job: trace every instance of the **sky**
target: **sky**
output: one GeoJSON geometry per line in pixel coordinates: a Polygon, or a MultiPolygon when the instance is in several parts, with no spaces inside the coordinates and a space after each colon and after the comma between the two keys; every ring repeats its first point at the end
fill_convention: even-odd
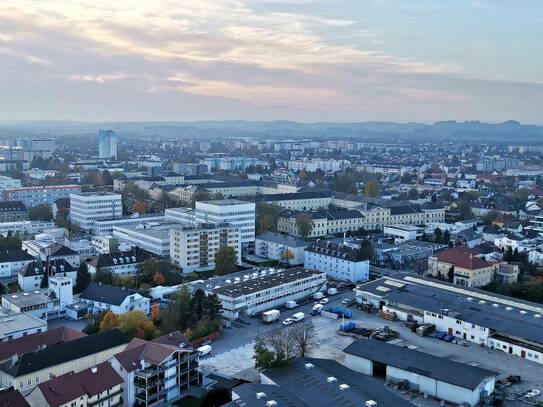
{"type": "Polygon", "coordinates": [[[374,120],[431,122],[441,120],[478,120],[496,122],[512,119],[527,123],[543,123],[543,0],[144,0],[0,1],[0,121],[23,120],[130,121],[157,120],[222,120],[367,121],[374,120]]]}

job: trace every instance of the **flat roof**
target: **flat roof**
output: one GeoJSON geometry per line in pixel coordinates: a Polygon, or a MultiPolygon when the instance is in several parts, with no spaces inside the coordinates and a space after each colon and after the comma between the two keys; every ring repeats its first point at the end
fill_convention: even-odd
{"type": "Polygon", "coordinates": [[[32,291],[20,292],[10,294],[6,294],[1,297],[19,308],[24,308],[35,305],[48,303],[55,301],[47,295],[47,289],[41,289],[32,291]]]}
{"type": "Polygon", "coordinates": [[[295,267],[290,269],[274,271],[267,271],[264,275],[261,273],[245,273],[244,277],[241,281],[232,283],[225,282],[227,285],[213,289],[213,293],[229,297],[236,297],[249,294],[285,284],[298,280],[316,275],[326,275],[326,273],[320,271],[307,269],[300,267],[295,267]]]}
{"type": "Polygon", "coordinates": [[[388,300],[397,306],[405,305],[415,309],[432,312],[488,328],[501,335],[532,341],[543,345],[543,305],[496,294],[486,291],[449,284],[438,280],[424,278],[414,274],[404,273],[400,273],[393,277],[386,277],[358,286],[357,291],[367,292],[375,296],[388,300]]]}
{"type": "Polygon", "coordinates": [[[0,336],[5,336],[13,333],[18,331],[47,326],[46,321],[27,313],[15,313],[11,314],[3,315],[0,318],[0,336]]]}
{"type": "Polygon", "coordinates": [[[219,200],[199,201],[196,203],[202,203],[211,205],[222,206],[230,206],[244,204],[250,204],[253,202],[244,201],[236,199],[223,199],[219,200]]]}
{"type": "Polygon", "coordinates": [[[414,225],[404,224],[388,224],[390,225],[385,225],[385,228],[392,228],[405,231],[420,231],[424,230],[424,228],[415,226],[414,225]]]}
{"type": "Polygon", "coordinates": [[[497,376],[497,372],[492,371],[446,359],[423,352],[418,351],[376,340],[361,340],[352,343],[344,349],[345,353],[414,373],[423,376],[472,390],[488,377],[497,376]]]}

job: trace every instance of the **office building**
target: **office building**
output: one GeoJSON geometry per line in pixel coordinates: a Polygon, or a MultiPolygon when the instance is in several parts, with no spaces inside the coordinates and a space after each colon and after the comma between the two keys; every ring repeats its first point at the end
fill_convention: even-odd
{"type": "Polygon", "coordinates": [[[20,201],[28,208],[44,204],[51,206],[59,199],[63,198],[67,198],[73,193],[81,193],[81,186],[77,185],[48,185],[46,186],[33,186],[14,188],[8,188],[1,190],[3,201],[20,201]]]}
{"type": "Polygon", "coordinates": [[[22,202],[16,201],[2,201],[0,204],[0,222],[5,222],[22,221],[27,219],[28,212],[26,206],[22,202]]]}
{"type": "Polygon", "coordinates": [[[94,225],[94,221],[105,220],[110,220],[121,219],[123,210],[122,201],[122,195],[114,193],[72,193],[70,196],[70,218],[73,223],[76,224],[85,231],[91,231],[94,225]]]}
{"type": "Polygon", "coordinates": [[[45,229],[49,229],[55,226],[54,222],[50,221],[14,221],[10,222],[0,222],[0,235],[5,236],[12,234],[18,234],[22,236],[28,235],[33,236],[44,231],[45,229]]]}
{"type": "Polygon", "coordinates": [[[110,159],[117,160],[117,137],[116,133],[112,130],[98,130],[99,154],[99,159],[110,160],[110,159]]]}
{"type": "Polygon", "coordinates": [[[113,230],[113,235],[124,241],[129,242],[131,246],[140,248],[159,256],[169,257],[170,253],[170,232],[171,228],[179,225],[175,223],[165,223],[151,222],[138,225],[131,225],[115,226],[113,230]]]}
{"type": "Polygon", "coordinates": [[[311,296],[316,292],[324,289],[327,281],[326,274],[320,271],[305,269],[301,267],[296,267],[289,269],[271,269],[259,271],[248,271],[229,275],[223,278],[207,280],[193,289],[202,288],[205,292],[216,294],[221,301],[223,317],[234,320],[243,315],[253,316],[274,308],[283,306],[289,301],[294,301],[311,296]]]}
{"type": "Polygon", "coordinates": [[[232,199],[223,199],[225,200],[205,201],[200,201],[195,203],[195,217],[198,222],[220,224],[228,224],[239,229],[239,237],[242,249],[246,249],[250,244],[254,244],[255,236],[255,204],[252,202],[248,202],[232,199]]]}
{"type": "Polygon", "coordinates": [[[343,243],[337,243],[332,241],[322,240],[318,240],[305,249],[304,267],[325,272],[329,278],[349,282],[360,282],[369,280],[369,259],[365,258],[362,251],[359,249],[343,243]]]}
{"type": "Polygon", "coordinates": [[[240,228],[226,224],[200,224],[195,226],[177,226],[172,228],[170,234],[170,261],[182,269],[184,273],[199,271],[210,270],[215,267],[215,254],[222,247],[231,247],[236,251],[237,264],[241,263],[241,247],[240,228]]]}

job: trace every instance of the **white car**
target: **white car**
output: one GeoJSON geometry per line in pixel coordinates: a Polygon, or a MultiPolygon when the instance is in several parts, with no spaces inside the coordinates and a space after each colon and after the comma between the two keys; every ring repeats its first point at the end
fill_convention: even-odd
{"type": "Polygon", "coordinates": [[[536,389],[533,389],[529,391],[524,395],[524,398],[526,398],[530,399],[536,397],[540,395],[540,391],[536,389]]]}
{"type": "Polygon", "coordinates": [[[324,299],[320,300],[320,304],[323,304],[324,305],[328,303],[329,301],[329,299],[327,298],[322,298],[324,299]]]}
{"type": "Polygon", "coordinates": [[[285,326],[288,326],[292,324],[293,324],[294,320],[292,318],[288,318],[286,319],[281,323],[285,326]]]}

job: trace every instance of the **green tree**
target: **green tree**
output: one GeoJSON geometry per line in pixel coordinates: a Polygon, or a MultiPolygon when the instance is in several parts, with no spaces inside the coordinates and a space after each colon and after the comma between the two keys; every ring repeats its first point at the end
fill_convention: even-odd
{"type": "Polygon", "coordinates": [[[442,243],[447,244],[449,243],[450,239],[450,232],[447,230],[445,230],[444,234],[443,232],[442,243]]]}
{"type": "Polygon", "coordinates": [[[146,340],[151,340],[157,337],[160,333],[148,316],[144,312],[136,310],[137,311],[130,311],[123,314],[118,317],[118,328],[129,338],[137,337],[146,340]]]}
{"type": "Polygon", "coordinates": [[[203,319],[214,321],[219,319],[221,315],[222,303],[218,296],[215,294],[209,294],[204,297],[202,307],[203,305],[203,319]]]}
{"type": "Polygon", "coordinates": [[[275,205],[258,202],[255,207],[256,217],[256,233],[261,234],[269,231],[272,232],[277,232],[277,221],[279,214],[283,209],[275,205]]]}
{"type": "Polygon", "coordinates": [[[434,234],[435,242],[442,242],[443,237],[443,233],[441,229],[438,227],[437,226],[434,230],[434,234]]]}
{"type": "Polygon", "coordinates": [[[299,235],[304,239],[308,237],[311,233],[313,228],[313,216],[309,213],[303,212],[296,215],[295,220],[299,235]]]}
{"type": "Polygon", "coordinates": [[[48,288],[49,280],[49,270],[46,270],[44,273],[43,277],[41,281],[40,288],[48,288]]]}
{"type": "Polygon", "coordinates": [[[470,219],[474,216],[473,215],[470,203],[467,201],[463,200],[459,200],[458,202],[457,200],[457,207],[458,215],[460,220],[465,220],[470,219]]]}
{"type": "Polygon", "coordinates": [[[9,234],[5,237],[0,236],[0,250],[10,250],[21,249],[22,245],[22,241],[18,233],[14,234],[10,233],[7,233],[9,234]]]}
{"type": "Polygon", "coordinates": [[[374,180],[371,180],[366,183],[365,188],[365,195],[369,197],[379,197],[380,193],[380,187],[378,181],[374,180]]]}
{"type": "Polygon", "coordinates": [[[451,284],[454,280],[454,266],[451,266],[449,269],[447,274],[448,280],[451,284]]]}
{"type": "Polygon", "coordinates": [[[237,258],[235,249],[229,246],[224,246],[219,248],[215,254],[215,272],[219,275],[223,275],[232,273],[237,271],[237,258]]]}
{"type": "Polygon", "coordinates": [[[203,304],[206,296],[203,290],[202,289],[198,289],[194,294],[191,299],[191,304],[190,302],[191,309],[193,314],[196,318],[198,320],[202,319],[204,311],[203,310],[203,304]]]}
{"type": "Polygon", "coordinates": [[[254,350],[255,368],[260,369],[266,369],[271,368],[273,363],[275,359],[275,353],[267,348],[266,344],[262,338],[258,338],[254,346],[254,350]]]}
{"type": "Polygon", "coordinates": [[[79,293],[83,291],[89,284],[91,282],[92,278],[85,263],[81,263],[78,269],[76,276],[76,284],[74,288],[74,293],[79,293]]]}
{"type": "Polygon", "coordinates": [[[94,280],[95,282],[104,284],[111,285],[113,284],[113,276],[111,272],[103,271],[99,269],[100,270],[97,270],[94,276],[94,280]]]}
{"type": "Polygon", "coordinates": [[[53,217],[52,211],[48,204],[41,204],[36,206],[29,209],[28,214],[28,218],[31,220],[51,220],[53,217]]]}
{"type": "Polygon", "coordinates": [[[370,241],[366,239],[365,238],[362,242],[361,247],[361,251],[364,259],[371,260],[369,261],[373,260],[374,254],[374,253],[372,245],[370,241]]]}

